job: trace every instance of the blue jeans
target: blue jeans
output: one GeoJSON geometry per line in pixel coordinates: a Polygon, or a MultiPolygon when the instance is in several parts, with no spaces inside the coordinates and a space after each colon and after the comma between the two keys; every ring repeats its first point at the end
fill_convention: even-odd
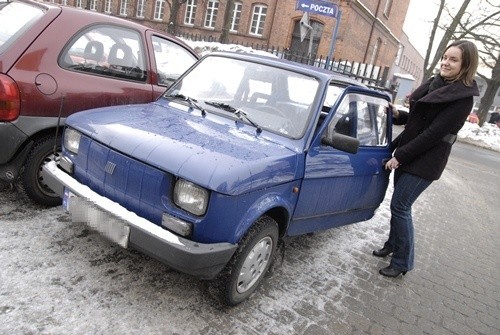
{"type": "Polygon", "coordinates": [[[427,180],[412,174],[396,170],[394,177],[394,190],[391,201],[390,207],[391,211],[390,231],[388,240],[383,247],[393,251],[393,253],[390,265],[392,268],[404,271],[409,271],[413,269],[414,265],[414,231],[412,219],[412,205],[423,191],[432,183],[432,180],[427,180]]]}

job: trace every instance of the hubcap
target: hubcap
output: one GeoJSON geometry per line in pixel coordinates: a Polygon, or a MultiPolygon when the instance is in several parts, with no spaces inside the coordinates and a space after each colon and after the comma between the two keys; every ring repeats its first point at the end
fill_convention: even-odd
{"type": "Polygon", "coordinates": [[[270,259],[273,245],[273,240],[268,236],[266,236],[257,243],[252,249],[245,260],[238,277],[237,292],[239,293],[243,293],[250,289],[263,274],[266,267],[270,259]]]}
{"type": "MultiPolygon", "coordinates": [[[[40,188],[40,191],[45,195],[51,197],[58,197],[58,195],[51,189],[47,186],[43,180],[41,173],[42,169],[41,165],[38,172],[38,180],[40,188]]],[[[44,164],[50,161],[57,161],[60,152],[58,151],[56,154],[52,153],[45,157],[44,161],[43,159],[43,164],[44,164]]]]}

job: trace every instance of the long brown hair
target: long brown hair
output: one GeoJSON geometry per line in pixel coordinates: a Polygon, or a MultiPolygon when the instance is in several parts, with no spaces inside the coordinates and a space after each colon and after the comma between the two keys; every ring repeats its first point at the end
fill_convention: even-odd
{"type": "Polygon", "coordinates": [[[456,77],[451,81],[460,81],[467,86],[471,86],[475,77],[478,66],[479,58],[477,49],[474,43],[470,41],[464,40],[458,40],[448,45],[443,54],[451,47],[456,47],[460,49],[462,53],[462,61],[461,68],[459,72],[456,77]]]}

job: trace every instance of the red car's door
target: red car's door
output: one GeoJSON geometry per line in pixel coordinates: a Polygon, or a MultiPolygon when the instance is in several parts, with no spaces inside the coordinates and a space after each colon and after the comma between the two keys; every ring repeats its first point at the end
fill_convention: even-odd
{"type": "Polygon", "coordinates": [[[124,26],[102,23],[90,25],[83,29],[78,25],[71,24],[69,18],[60,17],[41,34],[23,55],[9,73],[16,80],[22,94],[22,115],[27,116],[57,116],[60,110],[63,117],[81,110],[104,106],[151,102],[158,96],[153,91],[152,78],[144,36],[140,31],[124,26]]]}

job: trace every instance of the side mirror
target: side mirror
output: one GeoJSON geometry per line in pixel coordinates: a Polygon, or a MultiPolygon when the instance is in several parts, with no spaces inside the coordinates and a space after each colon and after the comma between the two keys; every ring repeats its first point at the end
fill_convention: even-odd
{"type": "Polygon", "coordinates": [[[360,145],[360,141],[356,138],[338,133],[334,132],[331,136],[325,136],[321,139],[321,143],[332,147],[339,150],[350,153],[355,154],[357,153],[360,145]]]}

